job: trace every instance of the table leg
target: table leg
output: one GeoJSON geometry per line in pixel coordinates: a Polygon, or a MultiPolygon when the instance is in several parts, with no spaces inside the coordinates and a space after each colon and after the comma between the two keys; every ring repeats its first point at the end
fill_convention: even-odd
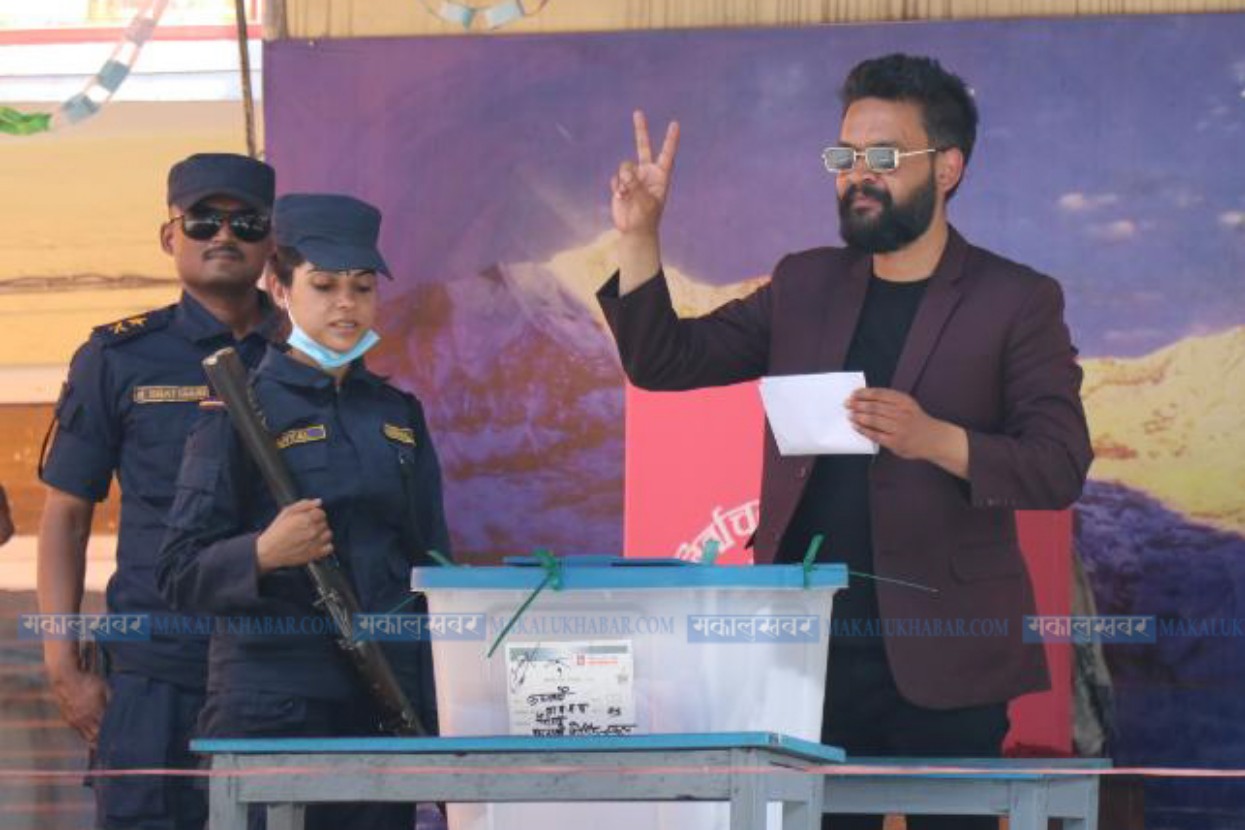
{"type": "Polygon", "coordinates": [[[1065,821],[1064,830],[1098,830],[1100,781],[1095,777],[1091,777],[1084,780],[1085,794],[1085,817],[1065,821]]]}
{"type": "Polygon", "coordinates": [[[267,805],[267,830],[304,830],[305,805],[294,803],[280,803],[267,805]]]}
{"type": "Polygon", "coordinates": [[[820,775],[806,775],[806,800],[782,802],[782,830],[821,830],[822,806],[824,802],[825,778],[820,775]]]}
{"type": "Polygon", "coordinates": [[[1048,830],[1047,786],[1045,782],[1012,782],[1010,786],[1010,797],[1009,830],[1048,830]]]}
{"type": "MultiPolygon", "coordinates": [[[[238,799],[237,780],[224,774],[211,777],[209,787],[209,830],[247,830],[247,806],[238,799]]],[[[225,759],[217,758],[213,761],[212,770],[217,773],[232,770],[232,765],[225,759]]]]}
{"type": "Polygon", "coordinates": [[[760,777],[763,773],[745,771],[758,767],[760,763],[755,753],[736,750],[731,751],[730,797],[730,830],[766,830],[767,818],[767,802],[765,796],[766,790],[762,787],[760,777]]]}

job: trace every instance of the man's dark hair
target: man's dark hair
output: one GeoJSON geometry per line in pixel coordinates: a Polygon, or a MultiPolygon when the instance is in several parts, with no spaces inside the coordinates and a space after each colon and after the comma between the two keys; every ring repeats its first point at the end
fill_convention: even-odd
{"type": "Polygon", "coordinates": [[[932,58],[898,53],[863,61],[850,70],[840,93],[845,109],[860,99],[869,98],[915,103],[921,109],[924,128],[934,147],[941,149],[953,147],[961,149],[966,167],[974,146],[978,121],[977,107],[963,79],[945,70],[938,61],[932,58]]]}
{"type": "Polygon", "coordinates": [[[287,246],[278,246],[272,257],[272,263],[273,271],[279,283],[288,288],[292,285],[294,271],[307,260],[295,248],[287,246]]]}

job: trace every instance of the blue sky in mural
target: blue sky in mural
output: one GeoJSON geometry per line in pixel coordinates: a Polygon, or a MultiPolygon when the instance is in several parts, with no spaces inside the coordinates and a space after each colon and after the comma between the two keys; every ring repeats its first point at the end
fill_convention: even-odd
{"type": "MultiPolygon", "coordinates": [[[[435,39],[324,44],[320,56],[336,47],[389,76],[404,72],[407,82],[352,90],[353,111],[324,113],[394,137],[370,142],[402,175],[365,186],[388,209],[407,213],[404,233],[390,242],[401,271],[416,279],[451,279],[500,261],[540,260],[593,239],[608,226],[606,182],[618,160],[631,151],[629,111],[638,106],[649,111],[655,132],[676,116],[685,129],[665,245],[667,261],[702,279],[722,283],[766,272],[786,250],[838,242],[832,180],[820,168],[819,150],[837,136],[837,88],[848,67],[865,57],[896,50],[932,54],[970,81],[983,113],[982,129],[968,179],[952,205],[952,219],[971,240],[1057,276],[1066,286],[1076,338],[1087,356],[1140,354],[1187,336],[1245,322],[1245,15],[1203,15],[1064,22],[937,24],[595,36],[499,38],[466,43],[435,39]]],[[[352,164],[317,174],[313,186],[356,185],[352,164]]]]}

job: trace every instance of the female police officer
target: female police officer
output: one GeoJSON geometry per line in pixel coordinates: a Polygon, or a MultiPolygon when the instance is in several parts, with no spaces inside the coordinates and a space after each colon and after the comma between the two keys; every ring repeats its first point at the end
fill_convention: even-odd
{"type": "MultiPolygon", "coordinates": [[[[285,348],[271,346],[252,376],[252,389],[281,456],[305,499],[278,511],[222,411],[209,412],[189,437],[159,564],[161,589],[179,610],[214,614],[207,698],[199,726],[206,737],[375,735],[378,716],[359,677],[336,647],[326,618],[316,612],[311,583],[302,565],[334,553],[351,580],[364,612],[381,613],[410,608],[408,575],[415,551],[448,551],[439,466],[419,402],[366,369],[361,355],[375,344],[377,275],[390,273],[376,246],[381,214],[367,203],[339,194],[293,194],[276,200],[273,298],[288,311],[292,330],[285,348]]],[[[436,722],[426,643],[384,643],[400,683],[428,724],[436,722]]],[[[412,827],[411,805],[325,805],[307,810],[308,827],[412,827]]]]}

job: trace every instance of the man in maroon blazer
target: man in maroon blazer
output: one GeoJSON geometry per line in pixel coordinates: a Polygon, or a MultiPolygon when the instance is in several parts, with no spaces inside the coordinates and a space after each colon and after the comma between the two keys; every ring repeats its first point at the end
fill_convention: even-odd
{"type": "MultiPolygon", "coordinates": [[[[786,255],[767,286],[700,319],[677,319],[662,272],[658,232],[678,144],[678,124],[671,124],[655,161],[642,112],[634,115],[638,159],[622,163],[611,183],[620,270],[598,294],[630,380],[642,389],[677,390],[734,383],[764,376],[863,370],[868,384],[847,402],[851,424],[881,447],[877,456],[782,456],[767,426],[759,528],[754,543],[757,562],[799,561],[817,534],[828,540],[819,557],[894,581],[854,580],[836,602],[835,627],[853,636],[832,636],[823,739],[856,755],[999,755],[1007,727],[1007,701],[1050,685],[1041,645],[1021,642],[1021,618],[1035,612],[1032,587],[1018,546],[1014,509],[1065,509],[1080,495],[1092,454],[1079,392],[1082,376],[1063,316],[1062,292],[1056,281],[966,242],[947,221],[947,204],[961,180],[975,140],[978,111],[962,80],[929,58],[893,55],[862,62],[845,79],[840,139],[822,158],[836,178],[844,248],[822,248],[786,255]],[[934,638],[904,634],[903,625],[951,633],[934,638]],[[1007,620],[1005,633],[987,622],[1007,620]]],[[[993,819],[913,817],[912,829],[993,827],[993,819]]],[[[838,817],[834,828],[881,827],[881,817],[838,817]]]]}

